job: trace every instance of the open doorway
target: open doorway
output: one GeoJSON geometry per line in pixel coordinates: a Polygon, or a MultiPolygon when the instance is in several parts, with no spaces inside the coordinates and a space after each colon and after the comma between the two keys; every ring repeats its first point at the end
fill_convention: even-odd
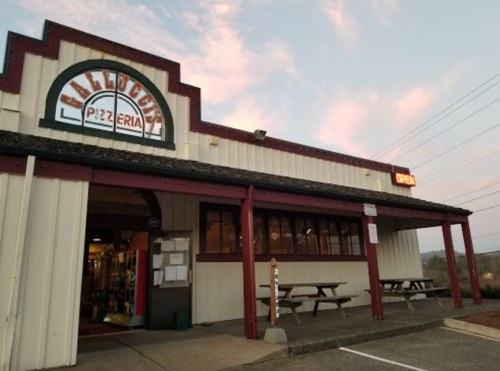
{"type": "Polygon", "coordinates": [[[160,209],[154,194],[134,189],[91,185],[89,191],[86,238],[83,266],[82,288],[79,330],[79,336],[95,335],[112,332],[117,332],[146,326],[148,268],[150,232],[161,224],[160,209]]]}

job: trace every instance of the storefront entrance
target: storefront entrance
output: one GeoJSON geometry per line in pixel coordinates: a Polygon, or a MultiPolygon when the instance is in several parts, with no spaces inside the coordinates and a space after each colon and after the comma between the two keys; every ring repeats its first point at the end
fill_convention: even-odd
{"type": "Polygon", "coordinates": [[[79,331],[80,336],[91,335],[121,331],[146,326],[146,316],[148,292],[148,277],[150,242],[151,231],[161,225],[161,213],[154,194],[133,189],[90,185],[89,192],[86,237],[84,256],[79,331]]]}

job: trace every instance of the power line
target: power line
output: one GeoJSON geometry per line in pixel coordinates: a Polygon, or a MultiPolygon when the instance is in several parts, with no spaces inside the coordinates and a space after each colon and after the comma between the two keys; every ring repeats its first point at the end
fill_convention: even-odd
{"type": "Polygon", "coordinates": [[[500,126],[500,123],[470,138],[447,150],[440,153],[440,154],[436,155],[428,160],[412,168],[414,170],[436,159],[449,152],[478,137],[494,129],[499,126],[500,126]]]}
{"type": "Polygon", "coordinates": [[[442,177],[456,171],[468,166],[480,161],[500,151],[500,146],[495,146],[485,151],[480,153],[449,167],[442,169],[442,170],[422,179],[419,183],[420,186],[426,184],[442,177]],[[495,148],[499,148],[497,150],[474,161],[467,163],[469,161],[474,159],[495,148]]]}
{"type": "MultiPolygon", "coordinates": [[[[400,146],[406,142],[401,143],[396,147],[392,149],[388,152],[381,156],[377,156],[381,153],[384,152],[395,144],[402,140],[417,130],[421,127],[425,125],[463,100],[475,92],[500,75],[500,73],[498,73],[478,87],[467,94],[463,97],[435,115],[411,131],[388,146],[387,146],[370,158],[374,159],[379,158],[384,156],[400,146]]],[[[453,113],[457,110],[470,102],[487,91],[500,82],[499,81],[488,88],[450,113],[436,122],[421,131],[422,132],[434,125],[443,119],[449,116],[449,114],[453,113]]],[[[413,139],[412,137],[407,140],[413,139]]],[[[420,132],[416,134],[417,136],[420,132]]]]}
{"type": "Polygon", "coordinates": [[[473,211],[473,213],[477,213],[476,214],[483,211],[495,208],[500,206],[500,204],[496,205],[486,208],[478,210],[473,211]]]}
{"type": "Polygon", "coordinates": [[[437,137],[451,129],[455,127],[461,123],[472,117],[478,113],[492,105],[500,100],[500,98],[497,98],[485,106],[484,106],[478,110],[464,118],[460,120],[454,124],[428,139],[422,143],[416,146],[404,153],[393,159],[389,161],[392,162],[404,156],[427,143],[437,137]]]}
{"type": "Polygon", "coordinates": [[[500,193],[500,190],[493,192],[476,198],[453,205],[451,206],[457,206],[474,201],[480,199],[490,196],[494,194],[500,193]]]}
{"type": "Polygon", "coordinates": [[[440,203],[443,203],[460,197],[468,194],[473,193],[478,191],[492,186],[500,183],[500,181],[491,184],[474,190],[460,195],[454,197],[443,201],[440,201],[440,203]]]}

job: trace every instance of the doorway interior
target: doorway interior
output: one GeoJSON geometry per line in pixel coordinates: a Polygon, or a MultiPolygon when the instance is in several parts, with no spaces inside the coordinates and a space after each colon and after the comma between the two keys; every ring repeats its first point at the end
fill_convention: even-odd
{"type": "Polygon", "coordinates": [[[154,194],[130,188],[125,188],[91,185],[89,189],[89,195],[85,249],[83,265],[82,290],[80,306],[79,336],[95,335],[144,327],[146,323],[148,284],[148,267],[151,225],[151,220],[154,219],[156,224],[161,225],[160,209],[154,194]]]}

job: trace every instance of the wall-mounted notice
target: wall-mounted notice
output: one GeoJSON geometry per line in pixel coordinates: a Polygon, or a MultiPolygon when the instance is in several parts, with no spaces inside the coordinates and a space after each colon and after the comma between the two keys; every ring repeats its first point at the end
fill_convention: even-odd
{"type": "Polygon", "coordinates": [[[173,253],[175,254],[170,254],[170,265],[181,265],[184,263],[183,260],[183,254],[181,253],[173,253]]]}
{"type": "Polygon", "coordinates": [[[175,251],[175,241],[171,240],[162,240],[161,246],[161,250],[164,251],[175,251]]]}
{"type": "Polygon", "coordinates": [[[376,224],[372,223],[369,223],[368,225],[369,235],[369,239],[370,243],[375,244],[379,243],[378,242],[378,237],[377,228],[376,224]]]}
{"type": "Polygon", "coordinates": [[[189,239],[180,239],[175,241],[175,250],[178,251],[188,251],[189,249],[189,239]]]}
{"type": "Polygon", "coordinates": [[[177,274],[176,267],[174,266],[167,266],[165,269],[165,281],[176,281],[177,279],[177,274]]]}
{"type": "Polygon", "coordinates": [[[179,281],[183,281],[188,279],[188,274],[187,267],[186,265],[182,265],[180,266],[176,266],[177,273],[176,271],[177,277],[175,278],[179,281]]]}
{"type": "Polygon", "coordinates": [[[157,269],[161,268],[163,261],[163,254],[154,254],[153,257],[153,269],[157,269]]]}

